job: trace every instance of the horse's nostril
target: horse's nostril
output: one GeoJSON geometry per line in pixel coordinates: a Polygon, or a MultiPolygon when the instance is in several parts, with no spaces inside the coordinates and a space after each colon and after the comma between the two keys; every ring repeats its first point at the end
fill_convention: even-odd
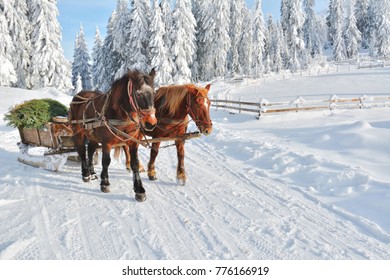
{"type": "Polygon", "coordinates": [[[212,130],[213,129],[205,129],[203,133],[203,134],[207,136],[211,134],[212,130]]]}
{"type": "Polygon", "coordinates": [[[154,124],[152,124],[148,122],[146,122],[145,124],[145,128],[147,131],[151,131],[157,126],[154,124]]]}

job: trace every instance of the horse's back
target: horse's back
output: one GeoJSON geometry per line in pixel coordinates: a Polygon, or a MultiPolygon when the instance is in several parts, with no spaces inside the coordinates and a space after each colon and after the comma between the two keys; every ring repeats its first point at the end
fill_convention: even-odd
{"type": "Polygon", "coordinates": [[[72,119],[80,119],[88,103],[88,101],[93,100],[100,96],[104,94],[104,93],[97,91],[82,91],[80,92],[74,96],[70,104],[70,113],[69,118],[72,119]]]}
{"type": "Polygon", "coordinates": [[[99,91],[81,91],[73,97],[71,105],[77,105],[77,102],[82,101],[86,99],[91,99],[95,98],[100,95],[105,94],[99,91]]]}

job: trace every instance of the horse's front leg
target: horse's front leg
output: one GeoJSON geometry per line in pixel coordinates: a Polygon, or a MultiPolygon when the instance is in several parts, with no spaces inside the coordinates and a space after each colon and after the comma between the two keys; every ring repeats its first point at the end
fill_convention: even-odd
{"type": "Polygon", "coordinates": [[[148,165],[148,176],[150,180],[157,180],[155,168],[155,161],[158,154],[160,145],[162,143],[158,142],[152,144],[152,148],[150,154],[150,159],[148,165]]]}
{"type": "Polygon", "coordinates": [[[133,172],[133,184],[135,195],[135,199],[140,202],[142,202],[146,200],[146,195],[145,190],[143,187],[142,181],[140,175],[139,169],[138,148],[138,144],[133,142],[132,142],[128,145],[129,147],[130,154],[131,160],[131,168],[133,172]]]}
{"type": "Polygon", "coordinates": [[[85,182],[89,182],[91,178],[90,170],[89,170],[87,158],[86,153],[85,138],[83,137],[81,137],[76,134],[73,138],[79,158],[81,162],[81,166],[82,180],[85,182]]]}
{"type": "Polygon", "coordinates": [[[111,149],[111,145],[106,144],[102,144],[102,163],[101,182],[101,191],[105,193],[109,193],[110,191],[109,187],[110,185],[108,175],[108,168],[110,164],[111,160],[110,153],[111,149]]]}
{"type": "Polygon", "coordinates": [[[95,142],[91,142],[91,140],[88,144],[88,167],[90,175],[90,179],[93,180],[97,179],[96,173],[94,169],[94,156],[99,143],[95,142]]]}
{"type": "Polygon", "coordinates": [[[177,150],[178,163],[177,170],[177,183],[182,186],[184,186],[186,182],[186,176],[184,164],[184,158],[185,154],[184,145],[184,141],[180,140],[175,141],[175,142],[177,150]]]}

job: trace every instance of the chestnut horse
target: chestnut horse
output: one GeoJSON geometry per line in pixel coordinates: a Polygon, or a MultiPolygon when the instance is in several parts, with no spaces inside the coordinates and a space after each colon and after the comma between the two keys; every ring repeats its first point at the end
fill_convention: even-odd
{"type": "Polygon", "coordinates": [[[117,144],[126,143],[130,150],[131,162],[131,168],[133,172],[133,176],[135,196],[136,200],[141,202],[146,199],[145,191],[139,173],[138,147],[141,136],[140,130],[151,131],[155,128],[157,121],[155,114],[154,101],[155,90],[154,89],[154,78],[155,74],[154,68],[148,76],[136,70],[130,71],[121,78],[114,82],[110,91],[106,94],[98,92],[82,91],[74,97],[70,105],[70,110],[69,117],[73,132],[73,139],[78,153],[81,160],[82,178],[86,182],[92,179],[96,179],[96,174],[93,167],[93,155],[100,143],[102,147],[102,156],[101,191],[106,193],[110,191],[109,189],[108,168],[111,162],[110,153],[112,146],[117,144]],[[86,142],[88,147],[87,156],[86,155],[86,142]]]}
{"type": "MultiPolygon", "coordinates": [[[[153,131],[146,132],[146,135],[156,138],[164,137],[171,138],[183,136],[186,132],[189,121],[188,116],[189,114],[201,133],[208,136],[212,131],[212,123],[209,112],[210,108],[210,102],[208,95],[210,84],[204,88],[196,86],[192,84],[187,85],[182,85],[164,86],[157,90],[155,99],[155,103],[157,111],[158,124],[153,131]]],[[[175,140],[178,160],[177,173],[177,182],[181,185],[185,185],[186,177],[184,162],[185,151],[184,148],[185,140],[175,140]]],[[[152,144],[149,163],[148,164],[148,176],[150,180],[157,180],[155,168],[155,161],[158,154],[161,142],[157,142],[152,144]]],[[[129,170],[130,162],[127,147],[123,147],[126,154],[126,165],[129,170]]]]}

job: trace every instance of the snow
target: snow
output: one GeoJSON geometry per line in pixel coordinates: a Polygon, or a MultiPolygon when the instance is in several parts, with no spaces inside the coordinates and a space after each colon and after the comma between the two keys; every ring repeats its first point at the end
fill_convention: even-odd
{"type": "MultiPolygon", "coordinates": [[[[255,259],[390,259],[390,177],[389,173],[390,145],[390,116],[388,107],[381,108],[349,110],[343,109],[265,115],[258,120],[252,115],[239,115],[212,108],[213,132],[210,136],[191,140],[186,143],[186,158],[187,184],[183,187],[176,184],[176,151],[174,147],[161,149],[156,164],[158,181],[152,182],[142,173],[148,199],[143,204],[134,200],[131,175],[126,172],[123,155],[119,161],[113,160],[110,167],[111,194],[100,193],[98,181],[82,183],[79,164],[68,161],[60,172],[52,172],[22,164],[17,161],[19,136],[17,130],[6,126],[0,118],[0,259],[255,259]]],[[[210,95],[227,97],[237,100],[242,96],[244,101],[257,101],[261,99],[291,102],[301,96],[305,100],[329,98],[333,95],[359,97],[390,93],[388,89],[390,68],[354,70],[308,77],[297,76],[286,79],[275,77],[264,80],[233,83],[218,80],[212,86],[210,95]]],[[[50,97],[69,105],[70,97],[52,89],[29,91],[1,87],[0,115],[6,113],[11,106],[28,99],[50,97]]],[[[140,147],[140,157],[146,166],[149,151],[140,147]]],[[[96,168],[98,173],[101,168],[100,163],[96,168]]]]}

